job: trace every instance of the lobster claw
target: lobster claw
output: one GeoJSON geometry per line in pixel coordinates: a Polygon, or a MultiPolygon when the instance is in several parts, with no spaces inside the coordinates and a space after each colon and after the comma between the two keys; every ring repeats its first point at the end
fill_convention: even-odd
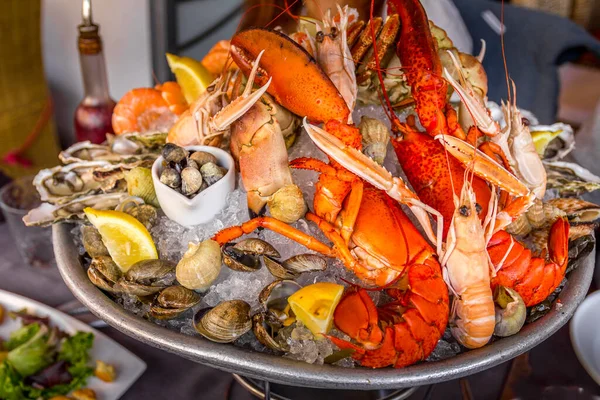
{"type": "Polygon", "coordinates": [[[507,170],[487,155],[466,142],[450,135],[438,135],[434,138],[440,142],[449,153],[466,167],[472,167],[474,174],[494,185],[499,187],[514,196],[522,197],[529,195],[529,189],[517,178],[507,170]]]}
{"type": "Polygon", "coordinates": [[[334,321],[337,327],[352,338],[362,344],[365,349],[374,349],[379,347],[383,338],[383,333],[378,324],[378,314],[376,306],[365,290],[360,287],[351,291],[344,296],[336,308],[334,314],[334,321]]]}

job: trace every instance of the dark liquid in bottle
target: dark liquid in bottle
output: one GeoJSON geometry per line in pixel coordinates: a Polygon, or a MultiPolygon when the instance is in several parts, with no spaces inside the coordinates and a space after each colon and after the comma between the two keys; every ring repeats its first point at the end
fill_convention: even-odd
{"type": "Polygon", "coordinates": [[[112,122],[112,113],[115,106],[114,100],[108,103],[93,105],[80,104],[76,110],[74,119],[76,138],[77,141],[83,141],[88,140],[95,144],[99,144],[105,141],[107,133],[113,133],[112,122]]]}

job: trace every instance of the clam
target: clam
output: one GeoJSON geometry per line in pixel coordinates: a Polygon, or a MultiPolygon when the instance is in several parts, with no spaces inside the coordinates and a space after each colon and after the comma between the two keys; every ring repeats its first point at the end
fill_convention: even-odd
{"type": "Polygon", "coordinates": [[[496,304],[495,309],[496,324],[494,330],[494,335],[502,337],[510,336],[519,332],[525,323],[526,315],[526,307],[524,301],[518,293],[512,289],[502,286],[498,286],[494,296],[494,300],[496,304]]]}
{"type": "Polygon", "coordinates": [[[204,309],[197,312],[194,316],[193,322],[196,331],[209,340],[220,343],[229,343],[234,341],[247,332],[252,328],[252,321],[250,317],[250,305],[244,301],[238,300],[224,301],[213,308],[204,309]]]}
{"type": "Polygon", "coordinates": [[[179,163],[186,159],[188,155],[188,151],[185,149],[172,143],[166,143],[162,150],[161,154],[164,160],[168,162],[179,163]]]}
{"type": "Polygon", "coordinates": [[[170,187],[175,189],[181,187],[181,178],[179,173],[174,169],[169,167],[165,167],[161,173],[160,178],[159,177],[160,182],[170,187]]]}
{"type": "Polygon", "coordinates": [[[192,167],[185,167],[181,172],[181,190],[184,195],[190,196],[194,194],[199,190],[202,185],[203,179],[203,175],[196,169],[192,167]]]}
{"type": "Polygon", "coordinates": [[[315,254],[298,254],[280,263],[272,258],[267,256],[263,258],[265,265],[274,276],[281,279],[294,279],[304,272],[319,271],[324,271],[327,267],[327,261],[322,257],[315,254]]]}
{"type": "Polygon", "coordinates": [[[384,160],[387,153],[387,147],[390,140],[390,132],[386,125],[381,121],[377,119],[364,116],[360,120],[359,129],[362,136],[363,149],[363,153],[371,158],[380,165],[383,165],[384,160]]]}
{"type": "Polygon", "coordinates": [[[220,168],[216,163],[208,162],[200,167],[200,171],[202,176],[209,186],[215,183],[222,178],[225,174],[222,168],[220,168]]]}
{"type": "Polygon", "coordinates": [[[193,160],[189,158],[187,158],[185,163],[186,167],[195,168],[193,169],[199,170],[200,166],[193,160]]]}
{"type": "Polygon", "coordinates": [[[189,156],[189,159],[195,162],[200,167],[208,163],[218,164],[217,158],[212,154],[207,152],[200,151],[196,151],[189,156]]]}
{"type": "Polygon", "coordinates": [[[302,192],[298,186],[294,184],[288,184],[276,191],[267,202],[271,216],[283,222],[290,224],[295,222],[306,214],[307,208],[302,192]]]}
{"type": "Polygon", "coordinates": [[[280,351],[286,351],[287,347],[286,343],[275,339],[277,334],[280,329],[293,323],[295,319],[288,305],[288,298],[302,287],[293,280],[278,280],[271,283],[264,288],[259,295],[259,299],[264,311],[253,316],[253,331],[257,339],[266,346],[272,349],[280,351]]]}
{"type": "Polygon", "coordinates": [[[120,291],[113,286],[121,279],[122,275],[121,269],[114,262],[110,256],[104,255],[99,255],[101,256],[94,257],[87,271],[87,274],[90,280],[94,285],[103,290],[115,293],[120,291]]]}
{"type": "Polygon", "coordinates": [[[270,244],[260,239],[250,238],[241,241],[235,244],[231,243],[227,243],[222,247],[223,261],[230,269],[246,272],[252,272],[261,268],[261,265],[259,257],[261,255],[268,255],[272,257],[279,257],[278,251],[270,244]]]}
{"type": "Polygon", "coordinates": [[[142,204],[130,208],[125,212],[127,213],[135,218],[139,221],[149,230],[155,225],[158,219],[158,212],[156,208],[151,205],[147,204],[142,204]]]}
{"type": "Polygon", "coordinates": [[[208,288],[216,279],[220,273],[222,261],[221,256],[221,249],[218,243],[213,240],[206,240],[198,244],[189,243],[187,251],[177,265],[176,270],[177,281],[183,286],[192,290],[203,290],[208,288]]]}
{"type": "Polygon", "coordinates": [[[82,239],[83,245],[85,249],[89,256],[93,258],[101,256],[109,256],[108,250],[104,244],[101,236],[99,232],[96,228],[92,226],[85,225],[81,227],[82,239]]]}
{"type": "Polygon", "coordinates": [[[175,270],[175,264],[166,260],[155,259],[151,260],[142,260],[132,265],[125,274],[112,288],[136,296],[148,296],[156,293],[169,286],[173,285],[176,281],[175,270]]]}
{"type": "Polygon", "coordinates": [[[157,319],[170,319],[178,316],[201,301],[201,296],[195,292],[182,286],[171,286],[164,289],[159,293],[151,307],[149,315],[157,319]]]}

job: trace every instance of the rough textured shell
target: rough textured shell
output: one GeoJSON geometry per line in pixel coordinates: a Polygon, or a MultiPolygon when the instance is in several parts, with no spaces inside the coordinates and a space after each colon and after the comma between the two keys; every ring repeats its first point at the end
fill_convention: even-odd
{"type": "Polygon", "coordinates": [[[390,132],[386,125],[381,121],[377,119],[363,116],[359,125],[360,132],[362,136],[363,148],[363,152],[379,164],[382,165],[387,153],[387,149],[390,139],[390,132]]]}
{"type": "Polygon", "coordinates": [[[549,204],[564,212],[572,223],[586,223],[598,221],[600,218],[600,206],[590,202],[577,198],[556,198],[548,201],[549,204]]]}
{"type": "Polygon", "coordinates": [[[218,243],[212,240],[206,240],[198,244],[189,243],[187,251],[177,265],[176,270],[176,274],[178,282],[185,287],[192,290],[204,290],[210,286],[218,276],[221,270],[222,261],[221,254],[221,249],[218,243]]]}
{"type": "Polygon", "coordinates": [[[33,181],[42,201],[49,202],[55,204],[64,204],[76,198],[100,191],[100,183],[94,180],[93,173],[95,169],[110,165],[110,163],[103,161],[93,161],[91,162],[80,162],[71,164],[64,166],[58,166],[48,169],[44,169],[38,172],[33,181]]]}

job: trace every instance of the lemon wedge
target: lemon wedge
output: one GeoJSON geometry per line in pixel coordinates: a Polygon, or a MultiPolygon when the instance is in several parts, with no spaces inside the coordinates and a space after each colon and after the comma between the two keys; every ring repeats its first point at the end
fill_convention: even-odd
{"type": "Polygon", "coordinates": [[[190,104],[198,98],[214,80],[214,76],[197,60],[187,57],[180,57],[170,53],[166,53],[167,62],[172,72],[175,74],[177,82],[181,87],[185,99],[190,104]]]}
{"type": "Polygon", "coordinates": [[[338,284],[321,282],[304,287],[293,294],[288,298],[288,302],[297,319],[303,323],[314,335],[325,334],[332,328],[334,311],[340,300],[344,291],[344,287],[338,284]]]}
{"type": "Polygon", "coordinates": [[[562,130],[558,130],[554,132],[550,131],[532,131],[531,134],[536,151],[542,158],[545,152],[546,148],[551,141],[563,132],[562,130]]]}
{"type": "Polygon", "coordinates": [[[124,273],[133,265],[140,260],[155,259],[159,257],[153,241],[148,231],[141,222],[128,214],[117,211],[109,211],[97,210],[87,207],[84,211],[89,220],[100,233],[104,244],[113,260],[124,273]]]}

